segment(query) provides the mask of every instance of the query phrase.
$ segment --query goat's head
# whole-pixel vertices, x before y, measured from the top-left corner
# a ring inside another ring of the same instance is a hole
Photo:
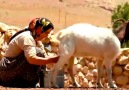
[[[52,47],[51,48],[50,52],[58,53],[59,51],[60,43],[64,37],[65,33],[68,33],[64,31],[66,30],[61,30],[57,32],[57,33],[49,35],[48,37],[42,40],[43,45],[44,44],[48,44]]]
[[[56,38],[55,35],[51,35],[47,37],[42,40],[42,43],[45,44],[50,45],[51,49],[50,47],[50,51],[48,47],[47,51],[48,49],[50,53],[51,52],[57,53],[58,51],[59,46],[59,42]],[[46,46],[45,48],[47,48]]]
[[[129,40],[129,22],[122,20],[124,19],[119,19],[117,20],[113,23],[113,25],[118,22],[122,22],[121,26],[117,29],[115,30],[114,31],[114,32],[120,41],[122,46],[123,42]]]

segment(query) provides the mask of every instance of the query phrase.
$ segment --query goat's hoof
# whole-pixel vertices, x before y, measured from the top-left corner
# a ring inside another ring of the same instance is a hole
[[[111,86],[109,87],[111,88],[117,88],[117,86],[115,85]]]
[[[78,85],[75,86],[78,87],[78,88],[82,86],[78,84]]]
[[[57,85],[52,85],[52,88],[59,88],[59,86]]]
[[[51,83],[51,88],[59,88],[59,87],[56,83],[52,82]]]
[[[77,88],[78,86],[78,88],[82,86],[81,85],[77,83],[75,83],[74,82],[73,87]]]
[[[37,88],[41,87],[40,86],[40,84],[38,83],[34,86]]]
[[[96,88],[103,88],[103,85],[101,83],[97,83]]]
[[[109,87],[112,88],[117,88],[117,85],[115,84],[109,84]]]

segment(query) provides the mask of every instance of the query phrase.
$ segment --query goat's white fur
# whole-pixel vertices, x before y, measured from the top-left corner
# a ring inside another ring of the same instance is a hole
[[[60,57],[58,62],[56,64],[53,70],[51,82],[55,88],[56,84],[56,77],[59,70],[59,69],[63,67],[65,63],[69,62],[70,64],[69,71],[74,84],[77,84],[75,80],[73,74],[72,69],[74,57],[78,57],[93,56],[99,58],[98,62],[97,60],[98,66],[97,64],[98,74],[97,83],[98,87],[102,87],[100,80],[103,66],[102,68],[103,62],[106,68],[108,78],[109,86],[111,87],[115,87],[117,86],[113,83],[112,76],[112,64],[113,60],[115,60],[120,53],[120,43],[118,39],[111,30],[106,28],[93,26],[94,25],[83,23],[78,23],[80,24],[75,24],[65,29],[61,30],[55,34],[57,39],[59,40],[59,52],[58,52]],[[77,86],[79,85],[75,85]]]

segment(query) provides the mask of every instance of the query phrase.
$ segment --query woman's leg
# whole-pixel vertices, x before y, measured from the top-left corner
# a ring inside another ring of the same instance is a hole
[[[5,85],[3,86],[14,87],[35,87],[35,85],[39,80],[39,68],[40,66],[29,64],[26,59],[24,55],[24,52],[23,54],[19,54],[21,55],[16,58],[16,62],[12,62],[14,63],[8,61],[6,58],[1,61],[0,62],[0,84]],[[44,55],[41,49],[37,47],[36,46],[36,51],[38,56],[43,57],[44,57]],[[10,64],[11,67],[10,68],[8,64]],[[4,64],[5,62],[5,66]]]

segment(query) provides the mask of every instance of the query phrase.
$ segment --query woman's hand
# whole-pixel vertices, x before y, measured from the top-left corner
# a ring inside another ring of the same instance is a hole
[[[57,61],[58,61],[60,57],[58,56],[49,56],[45,57],[48,58],[49,63],[57,63]]]

